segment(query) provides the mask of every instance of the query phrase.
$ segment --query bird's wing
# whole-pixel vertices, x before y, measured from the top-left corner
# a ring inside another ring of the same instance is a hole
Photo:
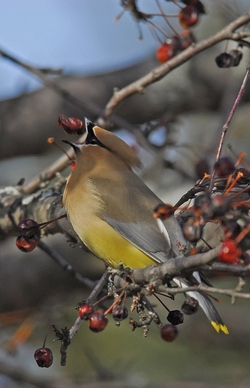
[[[109,217],[104,217],[104,220],[114,229],[127,240],[132,244],[145,253],[158,263],[164,262],[169,258],[173,256],[173,253],[171,256],[171,246],[158,234],[160,233],[142,222],[138,223],[132,222],[125,222],[118,221]]]
[[[122,181],[116,181],[111,183],[105,179],[99,180],[91,179],[92,184],[94,184],[105,206],[100,216],[105,221],[122,236],[132,244],[145,253],[157,262],[160,263],[165,261],[169,258],[175,256],[177,251],[176,242],[173,241],[175,229],[179,227],[178,223],[173,216],[166,223],[165,236],[163,231],[161,231],[156,221],[153,217],[153,212],[155,207],[162,202],[133,172],[128,171],[123,177]]]

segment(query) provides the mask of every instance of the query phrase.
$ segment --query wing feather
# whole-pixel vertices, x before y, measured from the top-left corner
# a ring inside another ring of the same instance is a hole
[[[131,171],[123,172],[123,179],[119,181],[119,177],[114,177],[112,181],[112,185],[105,179],[91,179],[92,184],[96,187],[105,206],[105,208],[100,212],[99,216],[128,241],[153,259],[158,263],[164,262],[169,258],[175,256],[178,250],[176,246],[176,241],[173,241],[174,235],[176,228],[180,228],[176,219],[172,217],[164,223],[169,237],[170,238],[166,238],[159,228],[153,216],[154,208],[162,201]]]

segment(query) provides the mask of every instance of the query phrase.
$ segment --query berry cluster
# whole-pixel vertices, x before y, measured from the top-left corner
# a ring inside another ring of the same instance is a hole
[[[120,326],[120,322],[128,318],[128,310],[124,305],[117,303],[112,304],[111,308],[108,308],[106,312],[103,313],[101,310],[94,310],[93,306],[88,303],[84,303],[80,304],[78,308],[78,314],[81,319],[89,321],[89,329],[94,332],[98,333],[104,330],[108,324],[108,320],[105,316],[110,312],[117,326]],[[160,326],[160,334],[163,339],[168,342],[172,342],[176,338],[178,334],[178,330],[176,326],[184,322],[184,317],[183,313],[189,315],[196,313],[198,310],[199,305],[198,301],[190,297],[185,300],[181,308],[182,311],[178,310],[169,310],[158,297],[157,298],[164,306],[169,312],[167,318],[169,323],[164,325],[161,324],[160,320],[157,319],[155,322]],[[145,317],[145,313],[143,322],[137,322],[130,318],[130,323],[133,327],[133,331],[135,328],[142,327],[147,325]],[[145,310],[140,303],[140,307],[137,305],[136,309],[138,313]],[[135,308],[131,306],[131,311]],[[148,321],[148,325],[152,322]]]
[[[89,324],[89,329],[94,332],[98,333],[104,330],[108,323],[108,320],[105,315],[101,310],[94,310],[92,306],[91,305],[87,303],[82,303],[78,308],[78,313],[79,317],[83,320],[88,320]]]
[[[160,63],[164,63],[173,57],[179,52],[184,50],[191,45],[195,41],[194,37],[188,28],[192,27],[198,23],[201,14],[205,14],[205,8],[200,0],[182,0],[180,1],[172,0],[173,2],[180,11],[176,14],[165,14],[159,2],[155,1],[159,9],[160,13],[152,14],[145,13],[139,10],[137,4],[137,0],[122,0],[121,5],[123,7],[123,11],[117,16],[115,20],[118,21],[124,13],[125,11],[129,11],[132,15],[134,20],[138,23],[139,33],[139,39],[142,39],[142,32],[140,28],[140,22],[146,23],[155,38],[160,42],[160,46],[156,53],[156,56]],[[160,26],[152,21],[153,16],[157,17],[161,16],[164,21],[165,21],[168,28],[170,27],[174,33],[172,37]],[[178,33],[170,23],[170,18],[178,18],[179,25],[183,28],[183,32]],[[179,3],[185,4],[183,6]]]
[[[221,243],[221,250],[218,256],[218,260],[222,262],[236,264],[249,264],[249,256],[245,253],[243,253],[242,248],[249,248],[250,230],[250,225],[246,216],[249,209],[249,198],[250,170],[246,167],[237,167],[240,163],[239,159],[236,163],[228,156],[222,156],[214,165],[214,170],[215,178],[212,189],[210,175],[204,174],[203,178],[197,182],[193,189],[183,196],[183,199],[174,206],[168,204],[156,206],[154,217],[163,220],[168,219],[178,208],[183,203],[194,198],[193,206],[180,214],[179,219],[186,240],[190,242],[191,246],[190,254],[196,254],[198,250],[195,245],[203,238],[204,226],[209,222],[220,224],[225,237]],[[210,249],[209,245],[203,240]],[[240,160],[241,158],[245,155],[241,155]]]
[[[227,156],[223,156],[218,159],[214,166],[215,177],[214,186],[212,192],[208,190],[210,179],[206,178],[201,180],[200,185],[201,192],[195,197],[193,206],[190,217],[186,221],[183,226],[183,232],[186,238],[190,243],[195,244],[202,238],[203,230],[207,222],[215,222],[220,225],[224,233],[224,238],[221,244],[221,251],[218,256],[218,260],[226,263],[238,264],[245,261],[245,257],[242,253],[241,247],[246,243],[246,239],[249,238],[249,225],[246,220],[245,214],[248,209],[248,204],[247,200],[249,195],[247,190],[250,182],[250,171],[244,167],[236,168],[237,163]],[[238,198],[244,199],[241,202]]]
[[[184,50],[195,42],[195,39],[192,33],[188,28],[192,27],[197,24],[200,15],[205,13],[205,9],[202,3],[198,0],[185,0],[181,1],[186,5],[182,8],[178,14],[179,25],[184,29],[179,35],[175,31],[175,35],[171,37],[166,39],[156,52],[156,57],[160,63],[164,63],[175,56],[178,53]]]

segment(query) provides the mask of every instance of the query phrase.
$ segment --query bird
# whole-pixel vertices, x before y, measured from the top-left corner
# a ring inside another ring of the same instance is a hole
[[[78,143],[67,140],[62,140],[73,147],[76,155],[76,164],[67,181],[63,195],[63,204],[70,222],[77,235],[84,244],[95,256],[104,261],[105,265],[117,268],[122,261],[123,266],[131,269],[142,268],[164,262],[170,258],[180,255],[178,245],[186,245],[179,223],[173,215],[163,222],[157,223],[153,216],[153,210],[160,204],[164,204],[139,177],[133,170],[141,166],[139,158],[129,145],[113,133],[94,124],[89,119],[85,118],[86,137],[84,143]],[[196,298],[216,331],[228,334],[228,328],[224,323],[209,297],[205,293],[195,292],[189,294]],[[176,284],[185,287],[192,285],[186,278],[176,278]],[[196,278],[200,282],[198,273],[196,273]],[[178,243],[175,239],[178,235]]]

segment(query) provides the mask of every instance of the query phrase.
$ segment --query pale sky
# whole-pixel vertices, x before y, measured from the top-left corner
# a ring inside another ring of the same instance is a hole
[[[48,67],[63,68],[66,73],[75,72],[83,74],[98,72],[125,66],[145,57],[157,48],[157,44],[146,25],[142,25],[144,40],[138,41],[139,32],[136,24],[128,12],[115,24],[114,19],[121,11],[120,0],[4,0],[0,0],[0,7],[1,20],[0,29],[0,48],[5,50],[24,61],[38,67]],[[31,90],[39,85],[34,77],[5,59],[0,57],[0,99],[9,98],[25,91]],[[145,10],[145,5],[155,5],[155,1],[141,0]],[[172,4],[162,0],[162,5],[173,6]]]

